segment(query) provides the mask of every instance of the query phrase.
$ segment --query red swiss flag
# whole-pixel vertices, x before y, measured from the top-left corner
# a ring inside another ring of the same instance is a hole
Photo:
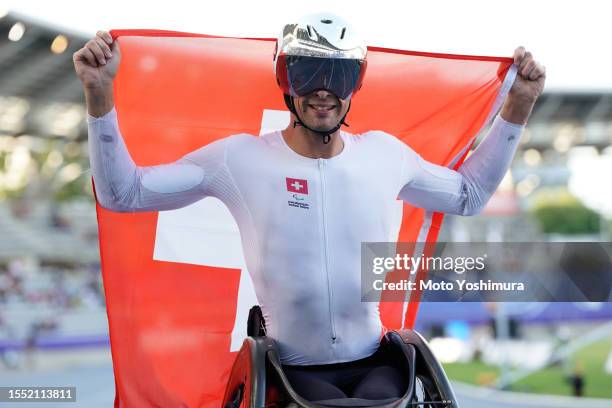
[[[307,180],[302,179],[288,178],[287,176],[286,181],[287,190],[291,192],[304,194],[308,194],[308,189]]]
[[[116,389],[115,407],[220,408],[231,369],[246,333],[246,320],[255,295],[246,268],[241,265],[243,255],[234,243],[221,253],[213,250],[225,232],[218,229],[227,221],[214,220],[209,224],[184,221],[216,204],[206,199],[175,211],[114,212],[97,205],[101,258]],[[272,39],[223,38],[196,34],[150,30],[112,30],[112,36],[120,42],[122,58],[114,84],[118,122],[130,155],[140,167],[172,162],[205,145],[235,134],[261,135],[263,129],[278,130],[289,125],[289,115],[269,64],[276,40]],[[515,76],[509,74],[513,58],[465,56],[368,47],[368,70],[363,88],[355,98],[349,115],[352,134],[357,135],[377,128],[406,143],[428,161],[457,169],[475,138],[497,111]],[[423,236],[428,243],[435,243],[444,214],[431,213],[404,203],[398,241],[415,243]],[[387,330],[412,327],[417,315],[420,292],[406,293],[409,302],[397,302],[397,291],[389,291],[390,301],[381,292],[380,319]],[[308,194],[307,180],[286,177],[287,191],[293,194]],[[289,222],[295,212],[280,211],[275,222]],[[256,178],[260,163],[244,161],[243,165],[251,167]],[[279,111],[284,111],[283,121],[266,124]],[[407,277],[398,272],[386,281],[393,284]],[[238,77],[226,75],[237,66],[243,67]],[[426,279],[427,269],[420,269],[418,279]],[[392,92],[396,98],[379,98]],[[240,236],[234,233],[234,242],[240,242]],[[298,170],[292,175],[307,175]]]

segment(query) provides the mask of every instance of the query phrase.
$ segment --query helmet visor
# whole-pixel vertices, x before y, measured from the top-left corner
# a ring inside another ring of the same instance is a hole
[[[321,89],[327,90],[341,99],[347,99],[360,88],[365,68],[365,62],[354,59],[325,58],[302,56],[279,56],[277,67],[277,78],[280,86],[284,93],[297,97],[304,96],[314,91]]]

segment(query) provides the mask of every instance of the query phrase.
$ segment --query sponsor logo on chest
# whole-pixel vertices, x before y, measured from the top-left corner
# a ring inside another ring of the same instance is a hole
[[[309,209],[308,196],[308,184],[307,180],[303,179],[299,179],[286,177],[286,188],[289,196],[288,203],[289,206],[305,209]]]

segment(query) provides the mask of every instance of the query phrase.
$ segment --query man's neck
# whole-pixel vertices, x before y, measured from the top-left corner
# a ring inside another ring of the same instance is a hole
[[[303,156],[315,159],[322,158],[330,158],[339,154],[344,149],[344,143],[340,135],[340,129],[330,135],[330,142],[324,143],[324,137],[316,133],[310,131],[300,126],[294,127],[291,125],[282,131],[282,136],[289,147],[297,153]]]

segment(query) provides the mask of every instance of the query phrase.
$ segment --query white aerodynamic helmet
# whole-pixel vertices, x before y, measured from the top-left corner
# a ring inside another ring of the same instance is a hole
[[[307,15],[294,23],[286,24],[278,38],[274,55],[274,69],[278,84],[285,94],[296,97],[305,95],[315,90],[325,89],[331,92],[341,99],[347,99],[360,89],[367,65],[366,55],[367,47],[352,27],[343,19],[335,15],[327,13]]]

